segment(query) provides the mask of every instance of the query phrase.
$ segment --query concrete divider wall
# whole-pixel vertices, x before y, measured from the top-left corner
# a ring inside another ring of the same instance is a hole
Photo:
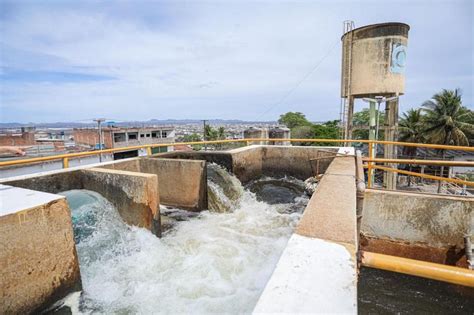
[[[262,149],[262,174],[269,176],[273,176],[277,177],[284,176],[291,176],[303,180],[315,175],[317,162],[309,160],[322,157],[329,157],[333,156],[337,153],[338,149],[333,147],[326,148],[306,146],[293,146],[289,147],[281,146],[264,146]],[[319,172],[324,173],[329,166],[333,158],[319,160]]]
[[[232,165],[231,170],[242,183],[246,183],[253,179],[259,178],[263,175],[262,168],[263,160],[262,162],[263,146],[251,146],[247,147],[244,147],[232,150],[230,152],[232,159]]]
[[[326,148],[307,146],[249,146],[228,151],[232,156],[232,172],[244,183],[261,176],[279,177],[290,176],[303,180],[315,175],[317,166],[319,166],[319,173],[324,173],[330,164],[334,156],[337,152],[339,148],[330,147]],[[321,157],[330,157],[317,161],[310,161]]]
[[[76,189],[86,189],[98,192],[110,201],[117,209],[126,223],[143,227],[149,229],[156,235],[160,236],[159,215],[159,207],[158,180],[156,175],[114,170],[87,168],[88,167],[74,170],[62,170],[2,180],[3,184],[39,191],[51,193],[58,193],[64,191]]]
[[[272,176],[276,177],[291,176],[304,180],[313,175],[316,171],[317,162],[310,163],[310,159],[326,156],[334,156],[339,148],[331,147],[293,146],[275,146],[253,145],[222,152],[209,151],[187,152],[173,152],[158,154],[153,158],[196,159],[218,164],[235,174],[244,184],[251,180],[263,176]],[[319,160],[320,173],[324,173],[331,162],[332,158]]]
[[[192,210],[200,210],[207,209],[207,193],[206,170],[206,162],[199,160],[178,159],[162,158],[158,159],[154,158],[137,158],[128,160],[112,163],[100,167],[102,168],[120,170],[126,170],[158,175],[159,195],[159,199],[162,204]]]
[[[364,237],[360,244],[365,250],[440,263],[465,265],[465,258],[461,251],[464,246],[464,235],[474,233],[474,199],[466,197],[425,194],[396,191],[385,191],[369,189],[365,193],[361,231]]]
[[[197,160],[196,161],[176,159],[155,159],[145,158],[140,161],[141,172],[157,174],[158,178],[160,197],[161,202],[166,205],[174,206],[191,210],[200,210],[207,209],[207,189],[206,162]]]
[[[34,191],[8,186],[0,185],[0,250],[0,314],[14,314],[37,313],[43,310],[58,300],[75,291],[81,290],[81,283],[79,267],[74,240],[70,212],[66,199],[61,196]]]
[[[182,152],[176,151],[172,151],[174,152],[161,153],[153,155],[152,158],[159,158],[157,159],[166,158],[174,159],[193,160],[201,160],[206,161],[209,163],[214,163],[222,166],[228,170],[228,171],[232,171],[233,164],[231,151],[186,151]]]
[[[334,158],[309,202],[295,232],[291,237],[283,253],[254,310],[254,314],[279,313],[357,313],[357,265],[356,254],[357,250],[356,195],[356,164],[354,156]]]
[[[157,236],[161,236],[161,224],[159,208],[158,180],[156,175],[143,173],[114,170],[109,170],[98,168],[93,168],[80,171],[82,174],[83,188],[95,191],[99,193],[111,202],[117,209],[124,221],[128,224],[146,228],[150,230]]]

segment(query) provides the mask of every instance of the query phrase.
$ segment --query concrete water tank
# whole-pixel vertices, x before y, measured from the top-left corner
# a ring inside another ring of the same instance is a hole
[[[270,140],[273,139],[290,139],[291,137],[291,133],[290,129],[283,127],[276,127],[269,130],[269,136]],[[292,143],[289,141],[270,141],[270,144],[275,145],[289,145]]]
[[[345,33],[342,38],[343,49],[342,60],[342,73],[341,96],[344,98],[351,96],[358,98],[363,97],[386,96],[404,93],[405,79],[404,75],[409,25],[402,23],[381,23],[357,28]]]
[[[252,139],[260,138],[267,139],[268,137],[268,130],[264,128],[251,127],[245,130],[244,129],[243,135],[244,139]],[[267,142],[265,141],[255,141],[250,144],[263,145],[267,144]]]

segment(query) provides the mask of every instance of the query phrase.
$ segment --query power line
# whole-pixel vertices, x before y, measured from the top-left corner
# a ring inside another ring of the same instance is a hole
[[[292,88],[277,102],[272,105],[264,112],[256,118],[256,120],[260,119],[263,116],[283,103],[307,78],[311,76],[322,63],[332,52],[339,42],[339,40],[338,39],[335,43],[319,61],[311,68],[309,72],[308,72],[298,81],[296,85]]]

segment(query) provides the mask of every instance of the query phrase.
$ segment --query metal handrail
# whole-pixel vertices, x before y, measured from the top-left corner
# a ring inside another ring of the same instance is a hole
[[[468,181],[455,178],[451,178],[432,175],[402,170],[396,169],[390,167],[386,167],[377,165],[372,165],[371,168],[386,171],[398,173],[406,175],[422,177],[423,178],[435,180],[448,182],[460,184],[474,187],[474,181]]]
[[[472,167],[474,167],[474,161],[448,161],[440,160],[406,159],[396,159],[374,158],[373,159],[367,158],[363,158],[364,163],[365,162],[386,163],[403,164],[424,165],[447,166]]]
[[[368,168],[368,187],[372,187],[372,176],[374,169],[377,169],[405,174],[466,185],[470,186],[474,186],[474,182],[455,179],[399,170],[391,168],[375,165],[375,163],[389,163],[431,165],[460,166],[474,166],[474,162],[462,161],[421,160],[411,159],[382,159],[373,157],[371,147],[375,144],[388,144],[412,147],[421,147],[425,148],[474,152],[474,147],[432,144],[416,143],[392,141],[366,140],[328,139],[292,139],[280,138],[276,139],[260,138],[249,138],[245,139],[214,140],[210,141],[178,142],[141,145],[109,149],[72,153],[41,157],[4,161],[0,161],[0,167],[29,164],[48,161],[63,160],[63,168],[69,168],[69,159],[131,150],[146,149],[148,156],[152,154],[151,148],[165,147],[179,145],[196,145],[209,144],[238,143],[243,142],[249,145],[253,142],[265,141],[280,142],[302,142],[349,143],[365,143],[369,145],[369,157],[363,159],[367,163],[365,167]]]
[[[391,141],[367,140],[322,139],[291,139],[281,138],[277,139],[259,138],[248,138],[246,139],[214,140],[210,141],[179,142],[152,144],[125,147],[90,151],[57,155],[51,156],[5,161],[0,161],[0,167],[5,166],[24,164],[28,164],[38,162],[56,160],[66,158],[70,158],[87,156],[133,150],[180,145],[218,144],[225,143],[234,143],[245,142],[248,144],[252,142],[264,141],[283,142],[315,142],[338,143],[357,143],[378,144],[391,144],[405,146],[430,148],[434,149],[457,150],[474,152],[474,147],[446,145],[430,144],[415,143]],[[372,160],[374,157],[368,157]]]

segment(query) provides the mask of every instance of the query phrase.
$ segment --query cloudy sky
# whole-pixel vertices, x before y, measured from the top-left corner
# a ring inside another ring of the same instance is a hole
[[[302,111],[312,121],[337,119],[339,115],[340,72],[341,50],[340,39],[343,20],[354,20],[357,26],[381,22],[398,21],[410,24],[406,77],[406,94],[401,99],[401,111],[417,106],[442,88],[462,88],[464,105],[473,108],[473,40],[473,0],[422,1],[193,1],[0,1],[0,117],[2,122],[34,122],[79,121],[100,116],[115,120],[182,119],[212,119],[275,120],[285,111]]]

